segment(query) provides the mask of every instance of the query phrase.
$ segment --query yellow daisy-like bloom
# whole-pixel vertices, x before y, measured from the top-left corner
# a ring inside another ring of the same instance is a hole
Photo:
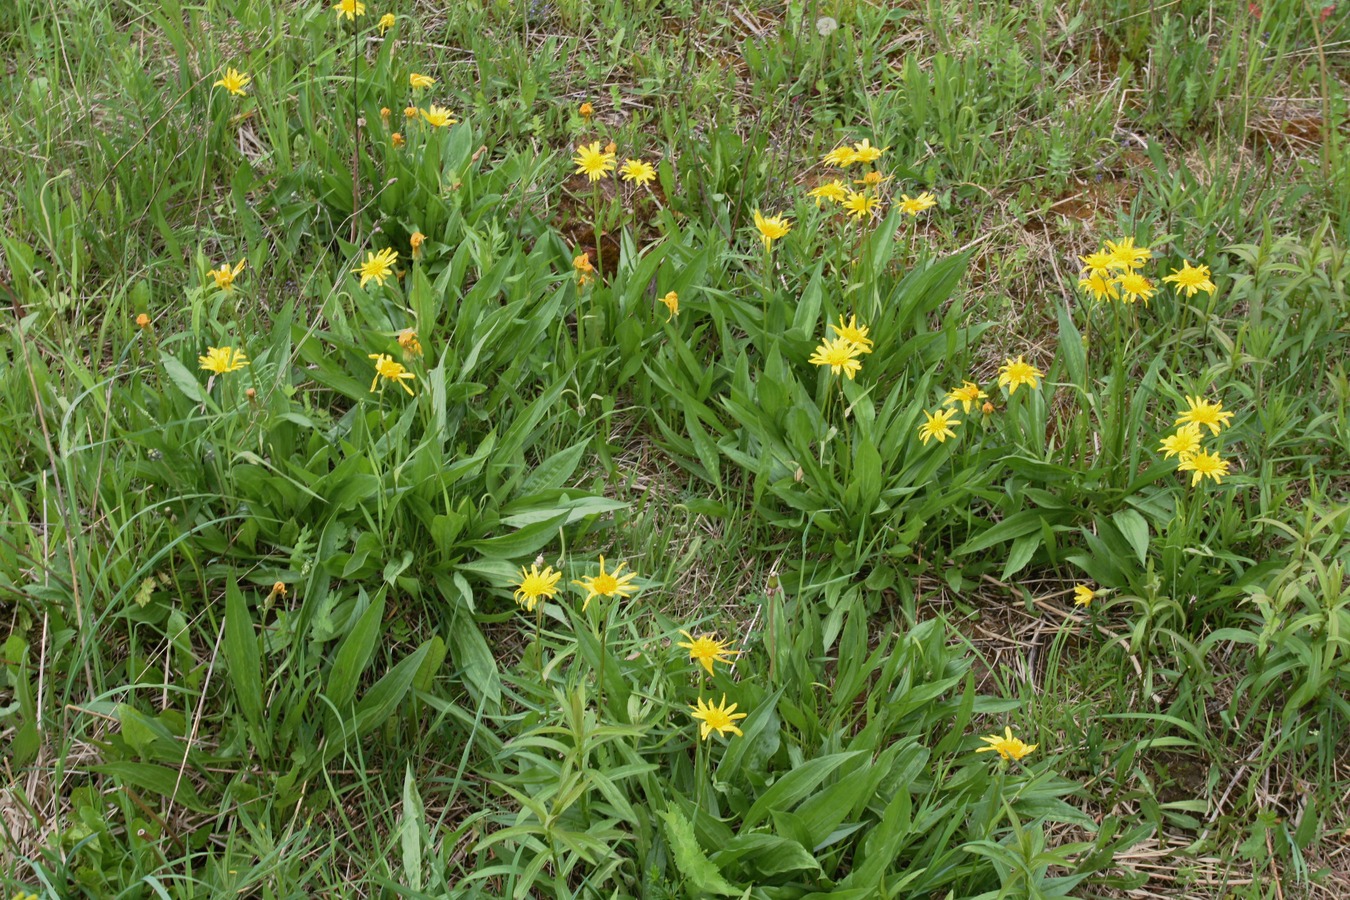
[[[1119,242],[1105,241],[1105,252],[1110,256],[1110,268],[1126,271],[1131,271],[1141,266],[1151,258],[1151,252],[1149,248],[1135,246],[1133,237],[1125,237]]]
[[[369,354],[368,358],[375,360],[375,375],[372,381],[370,392],[376,392],[378,383],[382,378],[396,383],[411,396],[415,393],[406,382],[417,377],[412,373],[407,371],[405,367],[386,354]]]
[[[1119,299],[1119,291],[1115,282],[1098,274],[1093,273],[1079,280],[1078,284],[1079,288],[1092,295],[1097,303],[1107,299]]]
[[[365,3],[360,0],[339,0],[339,2],[332,7],[336,14],[338,19],[345,18],[352,21],[357,17],[365,14]]]
[[[845,145],[836,148],[826,153],[822,159],[823,165],[845,168],[860,160],[852,147]]]
[[[772,242],[785,236],[791,229],[791,223],[785,216],[774,216],[764,217],[759,210],[755,210],[753,215],[755,225],[767,249],[771,249]]]
[[[426,239],[425,235],[419,231],[414,231],[410,237],[410,243],[411,253],[414,259],[418,258],[422,251],[422,247]]]
[[[431,87],[436,83],[436,79],[430,76],[419,73],[411,73],[409,76],[409,82],[412,89],[421,89]]]
[[[826,200],[841,203],[847,198],[850,193],[844,182],[836,180],[823,184],[810,191],[808,195],[815,198],[818,207]]]
[[[1176,470],[1192,472],[1192,486],[1197,485],[1205,477],[1211,477],[1217,485],[1222,482],[1222,478],[1230,474],[1229,469],[1230,463],[1216,453],[1201,450],[1181,458]]]
[[[921,192],[917,197],[911,198],[906,194],[902,194],[898,207],[902,213],[915,217],[926,210],[936,206],[937,202],[935,196],[930,192]]]
[[[862,178],[854,181],[855,184],[863,185],[867,187],[876,187],[883,183],[887,179],[881,175],[879,171],[873,170],[867,172]]]
[[[391,134],[391,144],[396,149],[402,148],[407,143],[404,137],[401,133],[395,132]]]
[[[1086,256],[1080,256],[1079,260],[1082,265],[1081,275],[1090,276],[1106,280],[1113,278],[1112,265],[1112,255],[1104,250],[1099,250]]]
[[[1021,760],[1037,748],[1037,744],[1027,745],[1019,739],[1012,736],[1011,728],[1006,726],[1004,736],[993,735],[980,738],[991,746],[978,748],[975,752],[997,752],[1003,760]]]
[[[1142,299],[1147,307],[1150,298],[1156,293],[1156,289],[1150,280],[1138,272],[1127,271],[1116,280],[1116,284],[1120,291],[1122,302],[1132,303]]]
[[[632,572],[620,574],[626,563],[622,562],[611,572],[605,572],[605,559],[601,555],[599,563],[600,570],[597,576],[584,576],[582,580],[575,580],[571,583],[586,589],[587,593],[583,603],[583,612],[585,612],[590,601],[597,596],[606,598],[613,597],[628,598],[638,589],[631,583],[637,576]]]
[[[679,314],[679,300],[677,292],[671,291],[662,297],[658,298],[658,301],[666,306],[670,314],[668,321]]]
[[[731,643],[717,640],[715,633],[703,634],[695,638],[687,631],[680,631],[682,635],[688,639],[690,643],[678,642],[677,646],[688,649],[690,660],[699,662],[707,671],[710,676],[714,674],[714,663],[729,664],[738,652],[731,649]]]
[[[243,351],[228,347],[209,347],[205,356],[199,356],[199,365],[201,369],[218,374],[223,374],[240,370],[248,366],[249,362]]]
[[[1184,292],[1188,298],[1193,296],[1198,291],[1204,291],[1212,294],[1217,288],[1210,278],[1211,273],[1208,265],[1191,266],[1188,260],[1184,260],[1182,268],[1163,278],[1163,282],[1170,282],[1175,284],[1178,294]]]
[[[416,329],[412,328],[408,328],[399,332],[396,339],[406,356],[421,356],[423,353],[423,349],[420,343]]]
[[[620,170],[621,177],[624,181],[633,182],[643,185],[649,184],[656,179],[656,169],[650,164],[640,160],[628,159]]]
[[[1034,389],[1039,386],[1038,379],[1043,378],[1043,373],[1030,364],[1025,362],[1021,354],[1015,361],[1009,358],[1000,368],[998,383],[1000,387],[1007,387],[1010,396],[1014,393],[1018,386],[1024,384]]]
[[[944,443],[948,437],[956,438],[956,433],[950,426],[960,424],[960,420],[955,419],[956,410],[939,410],[932,413],[924,412],[927,421],[919,426],[919,430],[921,442],[926,446],[930,439],[936,438],[939,443]]]
[[[1158,450],[1163,453],[1165,459],[1175,455],[1182,459],[1199,451],[1201,446],[1200,424],[1191,423],[1181,427],[1173,434],[1162,439]]]
[[[251,82],[251,77],[233,68],[228,68],[222,78],[214,82],[213,86],[223,87],[230,93],[237,96],[246,96],[246,86]]]
[[[1079,606],[1086,607],[1090,605],[1095,596],[1095,593],[1091,586],[1084,584],[1075,585],[1074,592],[1074,606]]]
[[[1174,424],[1179,425],[1190,423],[1208,427],[1213,435],[1218,435],[1222,427],[1227,427],[1234,413],[1223,411],[1222,402],[1212,403],[1200,396],[1192,397],[1187,394],[1186,399],[1188,409],[1177,418]]]
[[[959,403],[963,408],[964,413],[969,414],[974,404],[980,400],[988,397],[978,384],[964,380],[962,386],[950,390],[946,395],[944,401],[944,406],[953,406]]]
[[[608,173],[616,170],[616,162],[615,153],[607,148],[603,151],[598,140],[588,145],[580,145],[577,149],[577,155],[572,158],[572,162],[578,167],[573,174],[585,174],[591,182],[597,182]]]
[[[720,736],[730,732],[738,736],[744,735],[736,724],[737,720],[746,718],[747,714],[734,712],[739,704],[726,705],[726,695],[724,694],[719,704],[713,705],[700,697],[697,701],[697,705],[691,708],[691,716],[700,723],[701,738],[706,740],[715,730]]]
[[[452,113],[448,108],[441,107],[435,104],[430,104],[427,110],[422,111],[421,115],[426,122],[433,127],[446,127],[457,122]]]
[[[520,572],[521,580],[513,595],[516,603],[532,613],[541,598],[553,599],[557,591],[557,586],[562,574],[547,565],[541,573],[536,562],[527,570],[522,566]]]
[[[850,191],[843,202],[843,206],[850,216],[860,221],[865,217],[870,217],[873,211],[879,207],[880,203],[879,199],[870,196],[864,193]]]
[[[832,340],[824,338],[808,361],[819,366],[829,366],[833,374],[844,373],[849,380],[853,380],[863,364],[856,358],[862,351],[856,343],[843,337]]]
[[[392,13],[386,13],[381,16],[378,25],[381,35],[384,35],[387,30],[393,27],[396,23],[396,16]]]
[[[397,252],[391,248],[385,248],[377,253],[368,253],[366,261],[354,270],[355,274],[359,274],[361,278],[360,284],[363,289],[370,280],[374,280],[381,286],[385,284],[385,279],[392,274],[394,264],[397,260],[398,256]]]
[[[870,330],[867,326],[859,325],[856,321],[856,315],[851,315],[846,323],[841,312],[838,324],[829,323],[828,327],[834,331],[838,337],[852,342],[860,353],[872,353],[873,342],[868,336]]]
[[[245,267],[246,259],[242,258],[232,269],[227,262],[218,270],[210,270],[210,274],[219,290],[232,291],[233,282]]]
[[[853,145],[853,157],[857,162],[870,163],[876,161],[888,148],[879,148],[871,146],[867,138],[861,141]]]
[[[593,105],[589,101],[585,101],[580,106],[577,113],[584,119],[588,121],[594,116],[595,112]]]

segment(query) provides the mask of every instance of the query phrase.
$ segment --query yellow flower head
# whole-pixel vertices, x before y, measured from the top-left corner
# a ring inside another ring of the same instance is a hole
[[[333,7],[338,19],[345,18],[352,21],[357,17],[365,14],[365,3],[360,0],[340,0]]]
[[[421,89],[431,87],[436,83],[436,79],[430,76],[419,73],[411,73],[409,76],[409,82],[412,89]]]
[[[855,220],[860,221],[864,218],[869,217],[880,205],[880,200],[863,193],[849,191],[843,203],[843,207]]]
[[[391,133],[391,145],[396,149],[402,148],[406,144],[406,140],[402,134],[398,132]]]
[[[614,152],[607,149],[602,150],[598,140],[588,145],[580,145],[577,149],[577,155],[572,158],[572,162],[578,167],[573,174],[585,174],[591,182],[597,182],[608,173],[615,171],[617,165]]]
[[[448,108],[441,107],[433,103],[429,105],[427,110],[422,111],[422,116],[425,121],[433,127],[446,127],[457,122],[452,113]]]
[[[1202,450],[1182,457],[1177,467],[1177,471],[1190,471],[1193,475],[1191,485],[1195,486],[1205,477],[1209,477],[1217,484],[1222,483],[1222,478],[1228,475],[1230,463],[1216,453]]]
[[[1187,394],[1186,399],[1188,409],[1177,418],[1174,424],[1179,425],[1189,423],[1208,427],[1213,435],[1218,435],[1222,427],[1227,427],[1234,413],[1222,411],[1222,402],[1212,403],[1200,396],[1192,397]]]
[[[411,253],[414,259],[418,258],[422,251],[422,247],[426,239],[425,235],[419,231],[414,231],[410,237],[410,243]]]
[[[233,282],[245,267],[246,259],[242,258],[232,269],[227,262],[218,270],[210,270],[210,274],[219,290],[232,291]]]
[[[392,13],[384,13],[381,17],[378,23],[379,30],[382,35],[396,24],[396,16]]]
[[[416,329],[412,328],[408,328],[399,332],[396,338],[397,341],[407,357],[422,355],[423,349],[420,343]]]
[[[784,216],[774,216],[764,217],[759,210],[754,210],[754,223],[767,249],[771,249],[772,242],[785,236],[791,229],[791,222]]]
[[[361,276],[360,286],[364,288],[370,280],[375,280],[380,286],[384,285],[386,278],[392,274],[394,264],[397,260],[399,254],[391,248],[385,248],[377,253],[368,253],[366,260],[354,271]]]
[[[632,572],[620,574],[626,563],[622,562],[612,571],[607,573],[605,569],[605,560],[601,555],[599,565],[599,574],[595,576],[584,576],[582,580],[575,580],[571,583],[586,589],[587,593],[583,603],[583,612],[585,612],[590,601],[597,596],[607,598],[616,596],[626,599],[638,589],[631,584],[637,576]]]
[[[585,101],[580,106],[577,113],[584,119],[588,121],[594,116],[595,112],[593,105],[589,101]]]
[[[698,698],[696,706],[692,707],[691,717],[700,722],[701,739],[706,740],[715,730],[720,736],[730,732],[738,736],[744,735],[736,724],[737,720],[745,718],[747,714],[734,712],[739,704],[726,705],[726,695],[724,694],[719,704],[715,705],[705,702],[704,698]]]
[[[1119,242],[1105,241],[1105,252],[1110,256],[1110,268],[1126,271],[1131,271],[1141,266],[1151,258],[1151,252],[1148,248],[1135,246],[1133,237],[1125,237]]]
[[[931,192],[921,192],[917,197],[911,198],[906,194],[901,194],[901,200],[898,206],[901,212],[914,217],[938,204],[935,197]]]
[[[870,163],[876,161],[888,148],[879,148],[871,146],[867,138],[861,141],[853,145],[853,157],[857,162]]]
[[[1198,291],[1204,291],[1212,294],[1217,288],[1210,278],[1210,270],[1207,265],[1191,266],[1188,260],[1184,260],[1182,268],[1163,278],[1163,282],[1170,282],[1175,284],[1178,294],[1184,292],[1187,297],[1192,297]]]
[[[975,752],[997,752],[1003,760],[1020,760],[1028,755],[1036,749],[1038,745],[1034,744],[1029,745],[1012,736],[1011,728],[1006,726],[1004,736],[993,735],[980,738],[990,745],[978,748]]]
[[[214,82],[212,86],[219,86],[225,88],[229,93],[239,96],[246,96],[246,86],[251,82],[251,77],[233,68],[228,68],[222,78]]]
[[[1079,259],[1082,264],[1081,274],[1085,276],[1094,276],[1105,280],[1112,278],[1112,255],[1104,250],[1099,250],[1087,256],[1080,256]]]
[[[739,651],[731,650],[731,643],[717,640],[715,633],[700,635],[696,638],[686,631],[680,631],[682,635],[688,639],[689,643],[680,642],[676,645],[689,650],[690,660],[699,662],[710,675],[714,675],[714,663],[728,664]]]
[[[419,117],[420,110],[415,106],[410,105],[410,106],[405,107],[404,112],[405,118],[411,119]]]
[[[974,404],[979,400],[988,396],[977,384],[969,381],[963,381],[963,385],[948,392],[944,400],[944,406],[953,406],[959,403],[963,408],[964,413],[969,414]]]
[[[1025,362],[1021,354],[1015,361],[1009,358],[1000,368],[998,383],[1000,387],[1007,387],[1010,396],[1014,393],[1018,386],[1024,384],[1034,389],[1039,386],[1038,379],[1043,378],[1043,373],[1030,364]]]
[[[823,165],[845,168],[860,160],[852,147],[845,145],[836,148],[826,153],[822,159]]]
[[[921,442],[926,446],[930,439],[936,438],[939,443],[944,443],[948,437],[956,438],[956,433],[950,426],[960,424],[960,420],[955,419],[956,410],[940,410],[930,413],[924,412],[926,422],[919,426],[919,430]]]
[[[1078,283],[1079,288],[1092,295],[1097,302],[1107,299],[1119,299],[1119,291],[1114,281],[1106,277],[1094,273],[1081,278]]]
[[[656,179],[656,169],[650,164],[640,160],[628,159],[620,170],[621,177],[624,181],[633,182],[643,185],[649,184]]]
[[[270,592],[270,597],[286,597],[288,593],[287,585],[282,581],[275,581]]]
[[[837,179],[820,185],[809,192],[809,196],[815,197],[818,208],[824,199],[841,203],[847,198],[850,192],[843,182]]]
[[[881,175],[879,171],[873,170],[868,172],[860,179],[856,179],[853,183],[869,187],[876,187],[880,185],[887,179]]]
[[[513,596],[518,605],[525,607],[527,611],[533,611],[541,598],[553,599],[557,591],[557,586],[562,573],[553,570],[551,566],[546,566],[541,573],[536,562],[527,570],[522,566],[520,572],[521,580]]]
[[[856,357],[863,352],[857,344],[843,337],[838,337],[832,340],[824,338],[808,361],[819,366],[829,366],[833,374],[845,374],[848,379],[852,381],[863,364]]]
[[[142,329],[151,329],[151,318],[145,313],[137,314],[135,321],[136,325]]]
[[[1162,439],[1159,449],[1163,454],[1165,459],[1175,455],[1182,459],[1199,451],[1201,447],[1200,424],[1190,423],[1181,427],[1173,434]]]
[[[249,365],[245,352],[228,347],[209,347],[206,354],[199,357],[199,365],[201,369],[218,374],[223,374],[240,370]]]
[[[671,291],[662,297],[658,298],[658,301],[666,306],[669,311],[671,318],[679,315],[679,300],[677,292]]]
[[[1086,607],[1090,605],[1095,596],[1095,592],[1091,586],[1084,584],[1075,585],[1074,592],[1074,606],[1079,606]]]
[[[372,381],[370,392],[376,392],[378,383],[382,378],[396,383],[411,396],[415,393],[406,382],[417,377],[412,373],[407,371],[403,365],[394,360],[388,354],[369,354],[368,358],[375,360],[375,375]]]
[[[846,323],[841,312],[838,324],[829,323],[828,327],[834,331],[838,337],[852,342],[860,353],[872,353],[873,342],[868,336],[870,330],[867,326],[859,325],[856,321],[856,315],[851,315]]]
[[[589,259],[589,250],[573,258],[573,266],[577,273],[578,281],[578,285],[584,285],[590,281],[596,270]]]
[[[1126,271],[1115,282],[1120,291],[1122,301],[1126,303],[1133,303],[1142,299],[1147,307],[1150,298],[1156,293],[1156,289],[1150,280],[1136,271]]]

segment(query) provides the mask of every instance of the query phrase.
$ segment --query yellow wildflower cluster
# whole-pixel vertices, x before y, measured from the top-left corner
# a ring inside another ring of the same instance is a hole
[[[843,177],[837,177],[814,188],[808,194],[815,198],[818,206],[827,201],[839,204],[848,215],[858,222],[877,216],[882,205],[881,188],[887,179],[874,165],[889,148],[880,148],[872,146],[867,138],[851,146],[843,145],[828,152],[821,160],[824,165],[844,169],[857,165],[864,167],[859,178],[853,180],[851,186]]]
[[[808,361],[818,366],[829,366],[833,375],[843,373],[850,380],[854,379],[862,364],[858,357],[872,352],[873,342],[868,336],[869,327],[858,324],[854,315],[846,321],[841,313],[838,324],[829,324],[826,329],[835,331],[835,338],[824,337]]]
[[[1207,451],[1202,444],[1202,428],[1208,428],[1212,436],[1217,436],[1223,428],[1228,426],[1234,413],[1223,410],[1221,401],[1212,403],[1203,397],[1187,395],[1185,399],[1187,407],[1175,421],[1176,431],[1162,439],[1159,448],[1165,459],[1177,457],[1177,472],[1192,472],[1192,486],[1198,485],[1203,478],[1209,477],[1218,485],[1229,473],[1230,462],[1216,452]]]
[[[644,186],[651,184],[656,178],[656,169],[651,163],[638,159],[628,158],[620,168],[617,161],[617,146],[611,142],[602,148],[599,140],[577,146],[572,162],[577,166],[574,174],[587,176],[588,180],[593,183],[598,182],[610,173],[617,171],[623,181]]]
[[[954,407],[960,405],[964,414],[969,415],[979,401],[985,400],[980,409],[986,416],[993,412],[993,405],[987,400],[988,395],[978,383],[963,379],[961,386],[950,389],[946,394],[942,405],[952,409],[939,409],[933,412],[924,411],[925,421],[918,428],[921,442],[926,446],[929,440],[935,439],[940,443],[957,436],[952,426],[961,424],[961,420],[955,418],[957,411]],[[997,383],[999,387],[1006,387],[1010,396],[1023,384],[1035,390],[1044,374],[1020,355],[1015,360],[1008,357],[1000,368]]]
[[[1124,237],[1118,242],[1110,241],[1093,253],[1078,258],[1082,265],[1078,286],[1099,301],[1109,299],[1132,303],[1142,300],[1147,306],[1151,297],[1156,293],[1156,286],[1139,270],[1152,256],[1149,248],[1136,246],[1133,237]]]

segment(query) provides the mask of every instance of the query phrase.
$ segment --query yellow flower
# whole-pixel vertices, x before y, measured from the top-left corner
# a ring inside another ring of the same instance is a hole
[[[1215,453],[1202,450],[1183,457],[1177,467],[1177,471],[1189,471],[1193,473],[1191,485],[1195,486],[1206,476],[1212,478],[1216,484],[1222,483],[1222,478],[1228,475],[1230,463]]]
[[[1144,247],[1136,247],[1132,237],[1125,237],[1119,243],[1110,241],[1105,242],[1105,252],[1110,256],[1110,268],[1131,271],[1141,266],[1151,258],[1151,251]]]
[[[1112,258],[1111,254],[1103,250],[1099,250],[1087,256],[1080,256],[1079,259],[1083,266],[1081,274],[1085,276],[1093,276],[1103,279],[1111,279]]]
[[[228,68],[222,78],[213,83],[213,86],[224,87],[229,93],[239,96],[246,96],[246,86],[251,82],[251,77],[233,68]]]
[[[410,242],[411,252],[414,259],[418,258],[421,253],[421,249],[426,239],[425,235],[419,231],[414,231],[410,237]]]
[[[872,353],[873,342],[868,336],[870,329],[866,326],[861,326],[856,323],[856,315],[851,315],[846,323],[841,312],[838,324],[829,323],[828,327],[834,330],[838,337],[852,342],[860,353]]]
[[[686,631],[679,632],[690,641],[688,643],[680,642],[676,645],[689,650],[690,660],[699,662],[707,671],[710,676],[714,674],[714,663],[730,664],[731,658],[739,652],[731,649],[731,643],[717,640],[715,633],[703,634],[696,638]]]
[[[604,556],[600,556],[600,573],[595,576],[584,576],[582,580],[574,580],[572,583],[586,589],[587,595],[583,603],[583,612],[585,612],[590,600],[598,596],[607,598],[614,596],[626,598],[638,589],[631,583],[637,576],[632,572],[620,575],[625,563],[621,562],[612,572],[606,572]]]
[[[149,330],[151,327],[151,319],[147,314],[142,313],[137,315],[135,322],[139,328]]]
[[[1084,584],[1075,585],[1074,592],[1074,605],[1086,607],[1090,605],[1095,596],[1095,593],[1091,586]]]
[[[409,78],[410,86],[414,89],[419,89],[431,87],[436,83],[436,79],[424,74],[416,73],[410,73]]]
[[[1156,293],[1156,289],[1150,281],[1143,275],[1133,271],[1127,271],[1116,280],[1116,285],[1120,288],[1121,300],[1126,303],[1132,303],[1142,299],[1147,307],[1150,298]]]
[[[404,137],[401,133],[395,132],[391,134],[391,144],[396,149],[402,148],[407,143]]]
[[[598,140],[588,145],[580,145],[577,149],[577,155],[572,158],[572,162],[578,167],[574,174],[585,174],[591,182],[598,182],[605,174],[616,170],[616,161],[614,152],[607,150],[602,151]]]
[[[410,106],[405,107],[404,112],[405,117],[410,119],[418,117],[420,110],[415,106],[410,105]]]
[[[1163,454],[1165,459],[1176,455],[1182,459],[1189,455],[1193,454],[1201,449],[1200,424],[1190,423],[1178,429],[1174,434],[1162,439],[1159,449]]]
[[[1034,389],[1039,386],[1038,379],[1043,377],[1043,373],[1030,364],[1025,362],[1021,354],[1015,361],[1009,358],[1000,368],[998,383],[1000,387],[1008,387],[1009,395],[1013,394],[1019,385],[1025,384]]]
[[[385,279],[392,274],[393,266],[399,254],[391,248],[385,248],[377,254],[368,252],[366,261],[354,271],[361,276],[360,286],[364,288],[370,280],[374,280],[381,286],[385,284]]]
[[[1187,394],[1186,399],[1188,409],[1177,418],[1174,424],[1194,423],[1198,426],[1202,425],[1208,427],[1213,435],[1218,435],[1222,426],[1227,428],[1234,413],[1222,411],[1222,402],[1212,403],[1200,396],[1192,397]]]
[[[584,119],[588,121],[594,116],[595,112],[593,105],[588,101],[581,104],[578,110],[579,115]]]
[[[866,163],[875,162],[888,148],[879,148],[871,146],[868,139],[863,139],[862,141],[853,145],[853,157],[855,161]]]
[[[287,587],[283,581],[275,581],[272,587],[269,595],[269,599],[277,597],[286,597],[288,593]]]
[[[854,183],[870,187],[876,187],[886,180],[879,171],[873,170],[867,172],[862,179],[855,180]]]
[[[677,292],[671,291],[657,300],[666,306],[670,313],[671,318],[679,315],[679,300]]]
[[[340,0],[333,7],[338,19],[345,17],[352,22],[357,16],[365,15],[365,3],[360,0]]]
[[[235,279],[245,267],[246,259],[242,258],[232,269],[227,262],[218,270],[210,270],[210,275],[214,280],[217,288],[226,291],[232,290],[232,286]]]
[[[378,23],[379,30],[382,36],[389,28],[393,28],[396,23],[396,16],[392,13],[384,13],[381,17]]]
[[[541,598],[553,599],[557,591],[557,586],[562,573],[553,570],[551,566],[546,566],[542,572],[538,570],[538,564],[534,563],[528,571],[522,566],[520,571],[521,581],[514,593],[514,598],[518,605],[524,606],[529,611],[533,611]]]
[[[854,163],[859,161],[856,152],[850,147],[846,145],[836,148],[826,153],[822,159],[822,164],[836,167],[845,168]]]
[[[975,382],[963,381],[962,386],[949,391],[944,400],[944,405],[951,406],[960,403],[965,413],[969,414],[975,402],[988,396]]]
[[[245,352],[228,347],[209,347],[206,354],[199,357],[199,365],[201,369],[218,374],[223,374],[240,370],[249,365]]]
[[[628,159],[621,169],[621,176],[624,181],[635,182],[642,185],[650,184],[656,177],[656,171],[652,165],[643,161]]]
[[[1107,299],[1119,299],[1119,292],[1114,281],[1094,273],[1080,279],[1078,283],[1079,288],[1092,295],[1097,302]]]
[[[441,107],[435,104],[430,104],[427,110],[422,111],[422,116],[427,123],[434,127],[446,127],[457,122],[448,108]]]
[[[754,223],[767,249],[771,249],[772,242],[785,236],[791,230],[791,222],[784,216],[774,216],[764,217],[759,210],[754,210]]]
[[[423,351],[415,328],[408,328],[399,332],[396,339],[406,356],[421,356]]]
[[[995,735],[987,736],[980,738],[991,745],[979,748],[975,752],[997,752],[1003,760],[1020,760],[1035,750],[1038,745],[1034,744],[1028,745],[1013,736],[1010,727],[1007,727],[1003,736]]]
[[[407,371],[403,365],[393,360],[388,354],[369,354],[368,358],[375,360],[375,376],[372,381],[370,392],[376,392],[378,383],[381,378],[395,382],[411,396],[415,393],[405,382],[416,377],[413,373]]]
[[[1163,278],[1163,282],[1170,282],[1174,283],[1179,294],[1184,291],[1187,297],[1192,297],[1198,291],[1204,291],[1212,294],[1216,288],[1215,284],[1210,280],[1210,270],[1207,265],[1191,266],[1188,260],[1184,260],[1182,268]]]
[[[939,443],[944,443],[948,436],[953,438],[957,436],[950,426],[960,424],[960,420],[955,420],[956,410],[939,410],[933,413],[924,412],[927,421],[919,427],[921,442],[926,446],[930,439],[936,438]]]
[[[850,191],[842,205],[849,215],[860,221],[865,217],[870,217],[871,213],[881,204],[879,200],[864,193]]]
[[[901,212],[914,217],[937,204],[935,196],[930,192],[924,191],[914,198],[910,198],[907,194],[901,194],[901,200],[898,206]]]
[[[591,277],[596,271],[589,259],[589,250],[574,258],[573,263],[574,268],[578,274],[578,284],[583,286],[591,280]]]
[[[808,195],[816,198],[817,206],[821,205],[822,200],[828,200],[841,203],[847,198],[850,192],[843,182],[837,179],[836,180],[823,184],[810,191]]]
[[[857,344],[841,336],[833,340],[824,338],[808,361],[819,366],[829,366],[833,374],[839,375],[841,371],[852,381],[863,364],[855,358],[862,352]]]
[[[697,706],[691,707],[692,711],[691,716],[700,723],[701,738],[705,740],[716,730],[720,736],[730,732],[738,736],[743,736],[742,730],[735,724],[737,720],[745,718],[748,714],[735,712],[738,704],[726,705],[726,695],[724,694],[720,703],[714,706],[700,697],[697,701]]]

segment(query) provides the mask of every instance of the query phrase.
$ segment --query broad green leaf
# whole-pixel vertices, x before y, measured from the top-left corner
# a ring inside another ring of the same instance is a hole
[[[661,814],[665,827],[665,831],[676,867],[687,880],[686,891],[695,898],[699,892],[716,894],[720,896],[736,896],[742,892],[728,883],[716,865],[710,861],[697,840],[692,825],[677,808],[671,807]]]
[[[227,581],[224,651],[228,677],[240,709],[260,740],[264,732],[261,726],[265,699],[262,681],[260,648],[248,607],[234,578]]]

